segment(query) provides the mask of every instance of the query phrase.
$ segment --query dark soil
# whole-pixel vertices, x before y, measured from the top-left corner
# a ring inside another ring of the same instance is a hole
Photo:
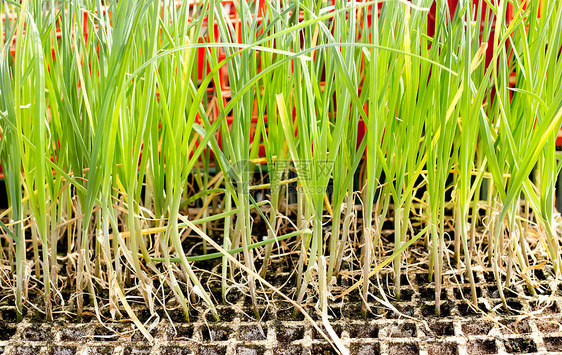
[[[467,346],[467,350],[469,354],[479,355],[482,354],[497,354],[497,348],[494,340],[485,340],[479,339],[477,340],[472,340],[468,342]]]
[[[472,296],[471,289],[472,288],[466,286],[459,289],[459,288],[455,287],[453,291],[454,293],[455,299],[460,300],[464,297],[465,299],[470,300]],[[482,289],[479,287],[475,287],[476,291],[477,297],[481,297],[482,295]]]
[[[265,340],[267,337],[267,328],[258,324],[254,325],[248,325],[240,326],[238,336],[238,340],[249,341]]]
[[[360,343],[352,343],[350,347],[350,352],[351,354],[362,355],[379,355],[380,353],[380,345],[377,343],[362,344]]]
[[[550,333],[559,332],[560,330],[560,323],[557,321],[545,321],[541,320],[536,322],[538,330],[543,333]]]
[[[562,337],[544,337],[543,340],[547,351],[552,352],[558,352],[562,351]]]
[[[5,309],[1,311],[2,319],[3,320],[7,322],[15,323],[17,320],[17,315],[15,309]]]
[[[419,352],[418,345],[413,343],[392,343],[390,344],[389,345],[389,354],[402,355],[415,355],[419,354]]]
[[[288,326],[280,325],[276,327],[276,331],[277,341],[280,343],[288,343],[304,338],[304,326]]]
[[[431,304],[422,304],[422,315],[427,318],[434,317],[436,317],[435,312],[435,305]],[[443,317],[447,317],[451,315],[452,306],[453,306],[451,302],[447,301],[445,301],[441,303],[440,308],[440,316]]]
[[[259,345],[240,345],[236,347],[236,354],[245,355],[261,355],[265,354],[266,350],[267,349],[263,346]]]
[[[54,347],[50,349],[49,354],[52,355],[72,355],[76,354],[76,348],[74,347]]]
[[[432,331],[434,336],[453,336],[454,334],[454,328],[453,323],[449,322],[432,322],[428,324],[431,331]]]
[[[332,327],[336,334],[341,337],[342,331],[343,333],[343,328],[342,326],[338,324],[333,324]],[[313,328],[312,333],[312,339],[324,340],[324,337],[315,329],[317,328]],[[327,332],[322,324],[319,327],[323,332],[327,334]]]
[[[229,307],[217,307],[217,312],[219,316],[219,322],[231,322],[233,321],[235,316],[235,312]],[[206,313],[205,318],[210,322],[216,322],[216,321],[211,312],[207,312],[209,313]]]
[[[77,341],[81,341],[85,340],[84,338],[86,335],[86,330],[82,328],[64,328],[60,330],[61,337],[61,341],[70,341],[68,342]]]
[[[8,340],[14,336],[17,330],[15,326],[12,326],[0,321],[0,341]]]
[[[46,327],[37,326],[33,325],[26,328],[24,330],[22,335],[24,340],[31,341],[45,341],[51,339],[52,339],[52,333],[50,328]]]
[[[497,285],[490,285],[486,287],[487,293],[487,295],[491,298],[500,299],[500,294]],[[517,297],[516,293],[509,289],[503,289],[504,295],[506,297]]]
[[[22,346],[24,347],[17,347],[13,353],[15,355],[34,355],[40,352],[38,347],[26,346]]]
[[[179,340],[187,340],[193,338],[193,333],[194,331],[193,326],[187,325],[179,325],[174,328],[170,326],[166,331],[166,336],[167,334],[168,339]]]
[[[428,354],[431,355],[456,355],[459,353],[458,349],[458,345],[454,343],[442,342],[437,342],[429,344],[428,349]]]
[[[404,314],[406,316],[413,317],[415,314],[417,307],[410,304],[394,303],[393,302],[393,306],[400,312],[399,314],[393,311],[389,310],[385,311],[384,314],[389,318],[395,319],[399,318],[403,318]],[[431,316],[435,316],[434,309],[433,312]],[[423,305],[422,308],[423,310]],[[374,319],[374,314],[373,317]]]
[[[531,328],[530,328],[528,320],[524,319],[506,319],[499,322],[505,327],[501,329],[503,334],[526,334],[531,332]]]
[[[401,324],[393,326],[389,326],[387,329],[387,336],[395,338],[403,338],[416,337],[417,333],[415,324],[413,323],[403,323],[405,324]]]
[[[115,341],[119,339],[119,335],[117,334],[113,331],[104,327],[96,327],[94,330],[94,334],[93,339],[97,341]]]
[[[374,319],[377,313],[382,313],[376,308],[371,307],[371,311],[373,311],[376,313],[364,313],[362,308],[362,304],[360,302],[348,304],[343,307],[342,314],[343,317],[350,320],[355,320]]]
[[[350,329],[349,334],[351,338],[377,338],[379,334],[379,328],[377,324],[354,324]]]
[[[288,308],[280,310],[277,313],[277,319],[278,319],[282,321],[300,321],[304,320],[304,315],[300,312],[295,313],[297,314],[293,314],[293,308]]]
[[[434,287],[425,287],[420,289],[420,297],[422,300],[431,301],[435,300],[435,296],[436,292]],[[447,298],[446,290],[442,289],[440,295],[441,293],[441,300],[446,300]]]
[[[270,310],[269,309],[260,307],[259,309],[258,307],[258,315],[255,314],[253,308],[244,308],[241,315],[242,321],[259,321],[264,322],[268,321],[272,319],[272,315]]]
[[[505,348],[507,353],[535,353],[541,343],[536,337],[543,338],[547,352],[562,351],[560,299],[556,298],[550,303],[526,299],[506,289],[508,311],[502,308],[495,284],[478,284],[477,293],[480,298],[480,312],[469,307],[470,287],[466,283],[454,286],[446,284],[447,290],[442,292],[441,316],[435,316],[434,285],[428,282],[427,274],[423,270],[403,279],[401,302],[393,299],[392,277],[384,276],[388,299],[400,314],[378,303],[371,295],[368,303],[370,311],[363,313],[361,297],[357,291],[331,301],[328,306],[328,314],[333,328],[353,354],[380,354],[383,349],[389,354],[418,354],[423,351],[429,354],[459,354],[466,340],[467,354],[491,354]],[[298,311],[295,316],[292,305],[271,296],[272,302],[265,304],[262,296],[257,303],[258,317],[254,312],[250,297],[234,289],[229,290],[233,306],[222,303],[219,283],[212,279],[207,286],[218,302],[217,307],[221,320],[216,322],[207,308],[197,301],[190,310],[190,317],[187,321],[178,304],[172,301],[166,305],[167,311],[158,306],[152,313],[135,304],[139,319],[148,326],[159,317],[162,323],[150,331],[159,344],[157,348],[148,347],[139,331],[133,332],[134,327],[123,312],[124,318],[116,321],[106,320],[107,329],[92,319],[93,311],[90,307],[84,316],[85,323],[77,324],[65,322],[38,323],[45,315],[29,311],[25,322],[17,325],[12,305],[6,304],[0,305],[0,355],[10,340],[16,339],[18,346],[8,345],[10,354],[35,354],[40,348],[47,349],[46,354],[72,355],[88,342],[88,354],[110,355],[118,347],[123,349],[122,355],[140,355],[156,353],[165,355],[188,354],[224,354],[228,351],[238,354],[275,354],[294,355],[335,353],[334,349]],[[325,329],[310,297],[302,304],[320,328]],[[284,270],[269,278],[281,282],[292,269],[272,263],[271,269]],[[543,310],[542,317],[525,315],[531,311]],[[517,284],[517,292],[523,295],[525,285]],[[380,296],[378,288],[372,287],[369,293]],[[102,308],[102,317],[110,317],[107,308]],[[68,314],[73,323],[77,321],[71,314],[76,311],[71,309]],[[536,328],[545,335],[530,333]],[[500,334],[491,338],[492,329]],[[413,319],[423,319],[426,323],[417,323]],[[168,315],[175,326],[170,325]],[[485,320],[494,318],[496,322]]]
[[[410,302],[415,293],[413,290],[409,289],[402,289],[401,292],[400,297],[401,295],[400,300],[402,302]]]
[[[325,355],[329,355],[336,354],[338,353],[333,349],[331,345],[327,343],[315,343],[317,344],[312,344],[311,349],[311,354]]]
[[[515,338],[513,339],[509,339],[504,342],[505,348],[508,353],[531,353],[537,351],[537,347],[535,343],[532,339],[524,338]]]
[[[303,353],[303,348],[299,345],[290,345],[286,346],[279,346],[274,348],[273,350],[273,354],[276,355],[302,355]]]
[[[234,331],[233,330],[227,327],[217,326],[210,326],[207,328],[202,329],[202,332],[203,340],[208,341],[224,341],[228,339],[228,335],[232,333]]]
[[[548,304],[540,303],[536,301],[531,301],[530,304],[532,310],[534,311],[538,311],[542,310],[542,315],[549,315],[559,313],[558,307],[557,307],[556,303]]]
[[[457,307],[459,312],[459,315],[463,317],[470,317],[480,315],[481,313],[479,310],[475,309],[475,307],[471,304],[466,301],[460,301]],[[483,303],[479,303],[478,308],[481,310],[486,310],[486,308],[484,304]]]
[[[495,323],[488,321],[471,321],[469,322],[464,322],[461,327],[463,334],[468,335],[487,335],[493,327]]]

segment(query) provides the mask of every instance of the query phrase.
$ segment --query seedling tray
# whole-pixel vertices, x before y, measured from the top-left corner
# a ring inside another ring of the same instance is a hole
[[[389,299],[390,307],[377,302],[369,302],[372,311],[365,319],[361,312],[361,302],[358,293],[352,293],[330,304],[331,325],[352,354],[481,354],[550,353],[562,352],[562,294],[556,281],[546,274],[540,274],[537,289],[540,295],[536,298],[528,297],[520,284],[507,291],[507,303],[513,310],[507,311],[503,308],[490,273],[481,270],[476,272],[480,311],[471,308],[463,297],[467,295],[469,284],[455,284],[453,274],[446,279],[443,295],[443,317],[433,316],[433,284],[427,281],[427,274],[423,271],[410,272],[402,288],[403,300],[399,302]],[[235,292],[239,297],[229,298],[232,304],[217,306],[222,320],[216,323],[202,308],[193,313],[190,322],[182,322],[180,310],[159,310],[160,321],[143,318],[142,308],[137,310],[141,320],[145,321],[156,342],[149,344],[130,322],[110,322],[104,327],[92,316],[86,317],[81,324],[73,322],[41,323],[40,316],[28,315],[23,322],[15,323],[15,308],[8,306],[1,307],[0,334],[0,353],[9,354],[160,354],[164,355],[189,354],[330,354],[337,353],[302,314],[293,317],[292,306],[274,295],[268,302],[259,302],[260,320],[255,319],[249,298]],[[314,304],[307,304],[307,309],[319,327],[324,328],[314,309]],[[290,276],[287,270],[275,274],[278,286]]]

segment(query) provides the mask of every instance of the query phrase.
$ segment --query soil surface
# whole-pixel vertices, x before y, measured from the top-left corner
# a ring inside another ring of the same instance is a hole
[[[363,315],[360,294],[352,293],[330,304],[329,311],[331,326],[351,354],[479,354],[562,353],[562,293],[558,291],[556,282],[545,276],[537,288],[554,290],[547,295],[530,298],[520,284],[505,292],[507,308],[502,307],[494,280],[484,272],[477,272],[479,309],[475,309],[467,300],[470,292],[468,284],[455,284],[446,280],[442,296],[441,317],[435,317],[434,286],[423,272],[409,274],[402,287],[402,299],[398,301],[387,295],[388,304],[369,303],[371,312]],[[153,344],[149,344],[129,320],[99,324],[93,312],[81,322],[68,316],[64,322],[43,323],[41,314],[28,313],[23,322],[15,323],[15,308],[9,305],[0,305],[0,354],[46,354],[61,355],[84,354],[160,354],[165,355],[188,354],[286,354],[336,354],[335,350],[321,334],[325,328],[312,303],[305,305],[318,329],[301,314],[293,314],[293,307],[277,297],[258,301],[257,309],[259,314],[255,314],[251,298],[233,291],[228,298],[229,303],[218,306],[218,312],[222,320],[216,323],[206,309],[200,305],[191,313],[189,322],[179,309],[157,309],[156,316],[144,309],[136,309],[137,313],[155,340]],[[280,270],[271,281],[279,287],[290,277],[290,270]],[[285,292],[295,292],[289,288]]]

